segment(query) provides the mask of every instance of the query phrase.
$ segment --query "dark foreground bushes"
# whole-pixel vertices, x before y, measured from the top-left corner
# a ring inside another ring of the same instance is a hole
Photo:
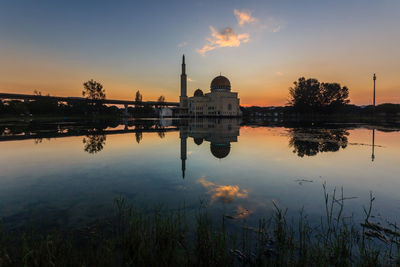
[[[69,231],[55,231],[44,234],[31,230],[7,232],[2,230],[0,238],[0,266],[365,266],[394,265],[398,264],[399,239],[400,235],[395,224],[390,224],[386,227],[371,222],[372,195],[370,208],[365,209],[365,219],[360,224],[354,222],[352,218],[344,217],[343,212],[345,198],[335,192],[329,196],[324,187],[324,197],[326,212],[320,223],[312,224],[306,219],[305,213],[301,212],[298,219],[288,221],[283,210],[276,205],[274,215],[268,219],[260,219],[258,227],[247,226],[244,221],[237,223],[236,227],[227,227],[227,222],[238,218],[227,216],[221,216],[220,223],[213,223],[205,208],[200,209],[194,218],[186,214],[185,209],[172,212],[161,208],[156,209],[150,216],[136,210],[126,203],[124,199],[115,200],[115,214],[109,218],[79,230]]]

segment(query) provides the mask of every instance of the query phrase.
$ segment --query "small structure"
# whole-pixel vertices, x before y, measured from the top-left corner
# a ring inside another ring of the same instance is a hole
[[[173,116],[173,112],[171,108],[163,107],[159,109],[159,117],[171,117]]]

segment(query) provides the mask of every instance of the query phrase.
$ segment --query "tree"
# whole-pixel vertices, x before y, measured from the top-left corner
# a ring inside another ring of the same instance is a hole
[[[160,103],[164,103],[166,99],[162,94],[158,99],[157,101]]]
[[[161,104],[162,103],[164,103],[166,99],[165,98],[162,94],[158,99],[157,102]],[[163,107],[161,106],[163,105],[159,105],[155,107],[160,108]]]
[[[105,90],[103,87],[103,85],[91,79],[83,84],[84,88],[83,92],[82,90],[82,94],[85,98],[86,97],[91,100],[104,100],[106,96],[105,94]]]
[[[136,92],[135,101],[140,102],[142,102],[142,96],[139,90]]]
[[[342,87],[337,83],[321,83],[316,79],[305,79],[304,77],[300,77],[297,81],[294,82],[294,87],[289,88],[289,96],[290,94],[289,104],[293,106],[296,110],[301,111],[314,111],[318,110],[322,108],[331,107],[336,108],[347,104],[351,101],[348,100],[349,95],[349,91],[346,86]]]
[[[349,95],[349,91],[347,87],[346,86],[342,87],[337,83],[322,83],[321,86],[321,92],[323,97],[322,101],[324,106],[335,105],[342,105],[347,104],[351,101],[348,100]]]
[[[289,88],[290,98],[289,103],[297,109],[303,111],[309,109],[314,109],[320,106],[322,96],[320,90],[320,82],[316,79],[308,79],[306,80],[303,76],[294,82],[294,87]]]

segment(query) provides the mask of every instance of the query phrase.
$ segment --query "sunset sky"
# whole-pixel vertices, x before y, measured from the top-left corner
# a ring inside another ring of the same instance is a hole
[[[81,96],[83,82],[92,78],[102,83],[106,89],[107,99],[133,99],[136,91],[141,90],[145,100],[154,100],[161,95],[165,95],[167,101],[179,101],[180,68],[182,53],[186,56],[189,96],[198,88],[208,91],[212,79],[220,73],[230,79],[233,91],[238,92],[242,105],[255,105],[266,106],[287,104],[288,88],[301,76],[316,78],[325,82],[337,82],[349,87],[351,102],[360,105],[372,103],[372,74],[377,73],[377,103],[391,102],[400,104],[400,0],[346,0],[324,1],[320,0],[242,1],[107,1],[1,0],[0,5],[0,92],[31,93],[35,90],[57,96]]]

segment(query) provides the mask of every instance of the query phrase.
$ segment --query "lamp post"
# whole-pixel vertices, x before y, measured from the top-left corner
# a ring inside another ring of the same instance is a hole
[[[374,86],[373,89],[373,104],[375,110],[375,88],[376,78],[376,74],[374,74],[373,77]]]

